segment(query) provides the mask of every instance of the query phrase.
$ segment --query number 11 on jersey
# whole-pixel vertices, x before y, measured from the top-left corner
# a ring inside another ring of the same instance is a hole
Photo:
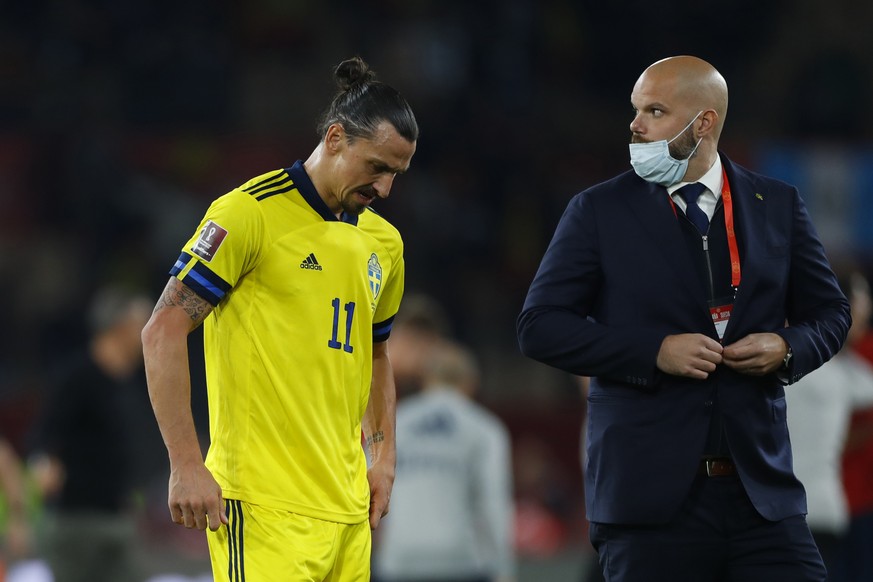
[[[341,303],[339,297],[332,300],[333,313],[332,332],[331,338],[328,342],[328,347],[335,349],[342,349],[348,353],[352,353],[354,349],[350,343],[350,338],[355,306],[355,302],[348,302],[343,307],[345,314],[345,342],[341,344],[338,340],[338,333],[340,314],[340,305]]]

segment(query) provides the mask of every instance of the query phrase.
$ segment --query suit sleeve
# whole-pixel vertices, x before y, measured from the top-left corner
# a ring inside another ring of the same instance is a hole
[[[576,375],[597,376],[641,386],[650,386],[655,380],[657,356],[664,334],[642,326],[612,326],[593,317],[597,304],[608,291],[601,262],[599,224],[591,197],[584,191],[571,201],[563,215],[532,283],[517,323],[518,340],[522,353],[531,358]]]
[[[850,307],[838,284],[805,206],[796,189],[794,189],[794,216],[792,224],[789,275],[786,303],[787,327],[777,331],[792,348],[793,358],[787,381],[791,384],[819,367],[831,358],[841,349],[851,325]]]

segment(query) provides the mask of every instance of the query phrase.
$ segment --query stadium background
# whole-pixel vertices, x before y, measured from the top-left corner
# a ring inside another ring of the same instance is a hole
[[[480,399],[509,423],[516,448],[519,495],[529,496],[532,539],[524,549],[525,560],[545,563],[586,552],[577,441],[584,407],[576,380],[520,357],[513,326],[526,290],[560,213],[573,193],[628,168],[629,94],[636,77],[650,62],[674,54],[694,54],[709,60],[726,76],[732,97],[721,147],[740,163],[798,184],[833,260],[856,259],[870,275],[873,262],[873,159],[873,4],[859,1],[776,0],[625,2],[550,0],[382,0],[378,1],[224,0],[10,0],[0,2],[0,301],[0,428],[23,454],[54,361],[84,339],[81,315],[92,291],[104,281],[121,280],[157,295],[166,281],[166,272],[211,199],[255,175],[306,157],[316,142],[315,120],[332,95],[331,66],[357,53],[411,101],[422,131],[411,171],[397,180],[390,199],[376,208],[400,228],[407,246],[408,292],[432,295],[447,309],[455,336],[475,349],[486,370]],[[144,436],[144,465],[163,470],[163,451],[153,433]],[[194,409],[202,423],[206,406],[198,399]],[[195,557],[201,546],[188,539]]]

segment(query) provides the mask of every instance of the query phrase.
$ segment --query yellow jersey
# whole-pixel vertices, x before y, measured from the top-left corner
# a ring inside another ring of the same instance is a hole
[[[299,161],[290,168],[274,171],[253,179],[214,201],[170,273],[215,307],[203,324],[211,442],[205,463],[221,486],[225,497],[341,523],[358,523],[368,518],[369,496],[365,458],[361,444],[361,423],[371,388],[373,342],[386,341],[400,303],[404,284],[403,246],[398,230],[369,208],[359,216],[343,214],[339,220],[326,206]]]

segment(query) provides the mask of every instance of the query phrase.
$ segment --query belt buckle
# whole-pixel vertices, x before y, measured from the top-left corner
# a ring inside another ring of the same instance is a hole
[[[717,461],[717,459],[706,459],[704,460],[706,471],[707,477],[712,477],[712,468],[715,464]]]
[[[703,460],[706,471],[708,477],[729,475],[733,473],[731,460],[722,458],[708,458]]]

